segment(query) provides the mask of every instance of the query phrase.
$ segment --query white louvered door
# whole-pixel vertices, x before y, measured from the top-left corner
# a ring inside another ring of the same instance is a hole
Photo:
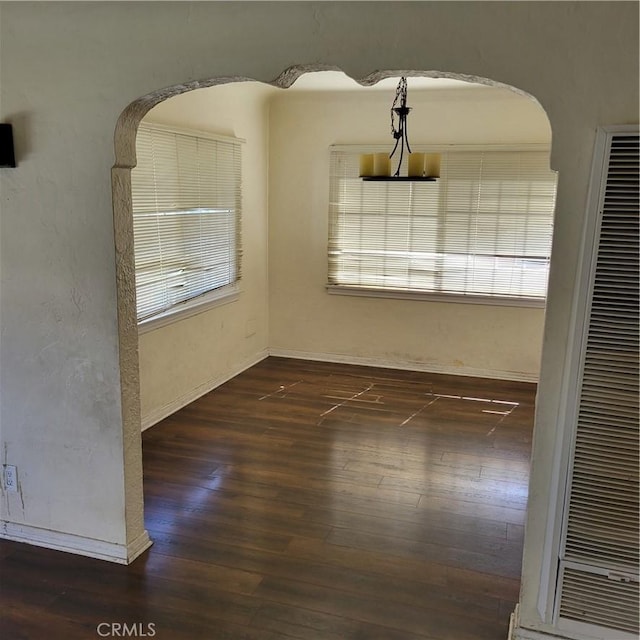
[[[639,390],[638,363],[639,341],[639,139],[637,130],[619,130],[605,133],[602,182],[600,190],[588,292],[585,302],[585,323],[581,352],[572,465],[568,485],[556,604],[556,624],[565,631],[596,638],[636,638],[638,634],[638,556]]]

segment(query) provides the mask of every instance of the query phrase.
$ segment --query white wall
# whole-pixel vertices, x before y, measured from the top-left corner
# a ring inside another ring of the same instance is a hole
[[[394,93],[371,88],[329,93],[281,93],[271,101],[269,262],[270,266],[270,348],[277,353],[331,359],[341,359],[450,373],[536,380],[539,370],[544,318],[544,309],[339,296],[326,293],[327,265],[329,146],[333,144],[390,144],[389,109]],[[485,144],[552,143],[548,119],[541,107],[529,98],[501,88],[470,88],[412,91],[409,78],[409,130],[411,144]]]
[[[139,344],[141,414],[143,427],[149,426],[266,356],[268,331],[267,292],[267,243],[268,97],[275,89],[253,82],[228,84],[219,87],[197,90],[171,98],[152,109],[145,117],[146,121],[237,137],[247,141],[242,146],[242,201],[243,205],[242,238],[243,244],[241,294],[235,301],[140,335]]]
[[[238,76],[269,82],[293,65],[323,65],[340,68],[352,77],[363,78],[377,70],[430,70],[490,78],[519,88],[537,97],[549,116],[553,133],[552,167],[561,173],[536,418],[533,465],[525,549],[521,625],[550,630],[537,609],[541,549],[547,525],[554,519],[546,510],[553,490],[549,467],[558,445],[556,438],[579,247],[596,126],[638,122],[638,4],[623,2],[433,2],[343,2],[7,3],[1,4],[0,117],[15,126],[18,168],[0,170],[0,376],[1,451],[4,462],[18,465],[21,494],[0,496],[0,536],[24,529],[32,540],[39,530],[68,535],[68,548],[80,552],[85,539],[123,546],[143,535],[139,421],[122,419],[123,399],[136,400],[134,369],[119,368],[120,360],[137,360],[130,346],[119,349],[110,172],[114,162],[114,128],[122,111],[137,98],[178,84],[192,89],[219,77]],[[126,166],[118,171],[119,196],[126,197]],[[131,286],[130,280],[119,282],[118,292]]]

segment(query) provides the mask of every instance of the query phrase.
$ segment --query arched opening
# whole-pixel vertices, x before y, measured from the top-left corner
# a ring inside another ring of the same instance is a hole
[[[126,436],[125,441],[132,445],[125,450],[127,478],[136,486],[140,486],[142,468],[139,442],[141,425],[139,364],[138,359],[138,333],[136,324],[134,296],[133,237],[129,170],[135,165],[135,137],[138,124],[150,109],[166,99],[203,86],[179,86],[141,99],[129,106],[120,119],[116,133],[116,165],[113,170],[115,231],[118,266],[118,312],[120,332],[120,363],[123,394],[123,422]],[[411,78],[425,77],[460,80],[513,91],[513,89],[487,80],[454,74],[430,74],[408,71],[389,71],[375,73],[359,82],[368,87],[380,80],[404,74]],[[324,68],[298,67],[285,72],[273,85],[280,88],[290,87],[297,78],[308,72],[336,70]],[[245,78],[226,78],[211,82],[209,86],[249,81]],[[282,355],[295,350],[280,343],[276,346]],[[292,161],[296,160],[295,150],[288,148],[283,152]],[[275,269],[283,273],[290,269],[291,265],[276,264]],[[388,135],[386,122],[381,121],[381,135]],[[283,127],[288,114],[281,112],[280,122]],[[360,132],[355,141],[364,141],[366,133]],[[281,334],[291,333],[292,326],[282,328]],[[368,356],[373,363],[374,356],[365,353],[362,363]],[[292,239],[280,238],[276,242],[286,242]],[[137,498],[141,504],[142,496],[138,492]],[[537,320],[541,334],[542,323]],[[279,305],[284,315],[287,310]],[[316,219],[317,224],[325,224]],[[386,93],[383,102],[387,102]],[[423,362],[425,368],[429,365]]]

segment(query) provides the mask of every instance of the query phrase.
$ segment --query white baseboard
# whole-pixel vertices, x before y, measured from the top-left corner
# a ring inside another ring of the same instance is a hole
[[[145,551],[152,546],[153,542],[150,538],[148,533],[145,529],[138,537],[127,545],[127,560],[126,564],[130,564]]]
[[[429,373],[496,379],[509,381],[537,383],[538,375],[522,372],[504,371],[442,365],[435,363],[427,363],[412,361],[394,361],[377,358],[362,357],[338,354],[308,352],[274,348],[269,350],[269,355],[297,359],[350,364],[402,370],[419,371]]]
[[[507,640],[613,640],[620,638],[628,640],[632,640],[635,636],[618,632],[612,630],[593,633],[572,633],[562,630],[556,630],[556,632],[522,628],[520,624],[518,613],[518,605],[516,605],[516,609],[511,616],[510,634]],[[589,624],[589,630],[594,628]]]
[[[413,361],[392,361],[379,358],[371,358],[329,353],[308,352],[274,348],[276,349],[265,349],[233,370],[222,376],[209,380],[183,395],[143,416],[141,420],[142,432],[211,391],[269,356],[275,356],[295,359],[310,360],[368,366],[401,370],[420,371],[430,373],[495,379],[511,381],[536,383],[538,379],[536,375],[520,372],[492,370],[441,365],[434,363],[425,363]]]
[[[508,632],[507,636],[507,640],[514,640],[514,634],[515,628],[518,623],[519,611],[519,602],[515,606],[514,612],[510,615]]]
[[[508,640],[575,640],[576,636],[569,636],[552,634],[533,630],[525,629],[515,626],[512,635]],[[589,640],[598,640],[595,636]]]
[[[7,522],[1,522],[0,527],[0,538],[46,548],[90,557],[122,564],[129,564],[153,544],[146,530],[137,538],[127,545],[123,545],[46,529],[29,525]]]
[[[142,432],[211,391],[266,358],[269,354],[268,350],[264,349],[256,355],[225,375],[209,380],[165,405],[156,409],[141,417],[141,424]]]

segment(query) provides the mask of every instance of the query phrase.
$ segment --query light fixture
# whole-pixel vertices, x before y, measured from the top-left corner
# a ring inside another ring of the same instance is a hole
[[[407,106],[407,77],[401,77],[396,89],[395,97],[391,107],[391,133],[396,142],[390,155],[383,153],[365,154],[360,157],[360,176],[363,180],[376,181],[435,181],[440,175],[440,154],[412,153],[407,134],[407,117],[412,109]],[[405,152],[405,147],[408,154],[407,176],[401,176],[400,172]],[[398,164],[395,173],[391,176],[391,160],[398,150],[399,152]]]
[[[12,128],[12,124],[0,124],[0,168],[12,168],[16,167]]]

